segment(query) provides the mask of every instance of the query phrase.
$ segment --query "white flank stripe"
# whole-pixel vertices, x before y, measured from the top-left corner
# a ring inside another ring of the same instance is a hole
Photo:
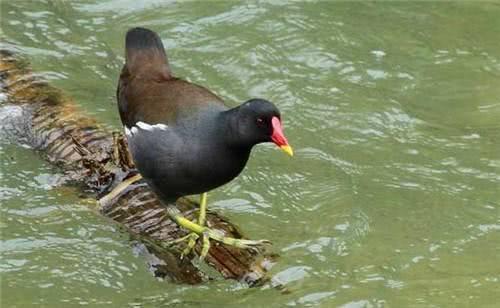
[[[153,130],[153,126],[150,125],[146,123],[140,121],[135,124],[135,125],[141,129],[151,131]]]
[[[167,130],[168,126],[164,124],[157,124],[151,125],[147,123],[140,121],[135,124],[135,125],[141,129],[151,131],[155,129]]]
[[[156,129],[164,130],[168,130],[168,126],[164,124],[159,124],[151,125],[141,121],[140,121],[135,124],[135,126],[132,126],[130,130],[125,126],[124,127],[125,134],[130,137],[138,133],[139,129],[148,131],[152,131]]]
[[[157,128],[163,130],[167,130],[168,126],[164,124],[157,124],[152,126],[155,128]]]

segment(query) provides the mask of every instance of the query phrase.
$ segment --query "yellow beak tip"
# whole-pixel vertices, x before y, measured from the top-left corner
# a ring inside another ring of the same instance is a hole
[[[294,155],[292,147],[288,145],[287,145],[280,146],[280,149],[290,156],[293,156]]]

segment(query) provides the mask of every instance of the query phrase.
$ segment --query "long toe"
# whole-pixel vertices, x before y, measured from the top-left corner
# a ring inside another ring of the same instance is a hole
[[[226,237],[215,239],[227,245],[232,246],[243,249],[256,249],[266,245],[270,245],[272,243],[268,240],[255,240],[239,239],[227,237]]]

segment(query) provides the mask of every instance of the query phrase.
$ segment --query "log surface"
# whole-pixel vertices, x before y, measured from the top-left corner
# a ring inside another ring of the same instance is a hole
[[[11,108],[1,120],[0,138],[11,138],[18,142],[26,144],[40,152],[42,156],[62,169],[68,182],[74,184],[97,199],[105,196],[126,179],[136,174],[125,140],[121,134],[114,132],[83,114],[72,100],[40,78],[34,75],[27,63],[9,52],[0,51],[0,109]],[[258,285],[266,280],[266,273],[274,262],[274,257],[260,251],[236,249],[213,241],[205,262],[213,269],[196,263],[193,254],[181,260],[180,255],[183,247],[170,247],[166,244],[185,235],[186,231],[180,228],[169,217],[165,209],[154,194],[144,182],[138,181],[114,197],[100,204],[99,213],[115,221],[146,247],[149,255],[147,259],[155,275],[167,278],[170,281],[193,284],[202,282],[214,277],[213,272],[218,272],[225,278],[243,281],[251,285]],[[221,230],[228,236],[238,238],[242,237],[236,226],[223,217],[210,211],[207,215],[207,226]],[[185,217],[192,219],[197,216],[198,204],[185,198],[180,198],[175,205]],[[194,250],[199,254],[200,248],[198,244]]]

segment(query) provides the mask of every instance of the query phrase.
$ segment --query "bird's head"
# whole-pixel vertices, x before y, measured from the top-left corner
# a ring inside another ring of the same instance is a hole
[[[283,131],[281,116],[280,112],[274,104],[264,99],[252,99],[247,101],[235,109],[236,112],[233,115],[233,129],[235,129],[240,142],[253,146],[255,144],[265,142],[272,142],[275,144],[288,155],[293,156],[293,151],[286,138]]]

